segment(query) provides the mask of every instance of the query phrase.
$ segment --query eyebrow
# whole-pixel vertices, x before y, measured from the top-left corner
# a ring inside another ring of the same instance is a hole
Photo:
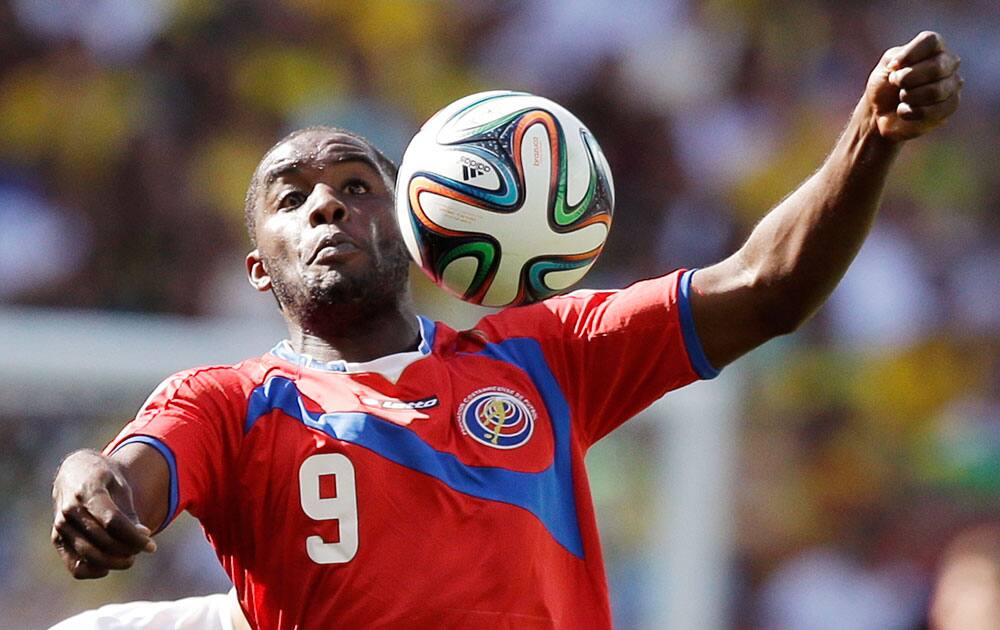
[[[372,158],[362,151],[353,151],[340,155],[336,161],[321,161],[317,165],[317,160],[313,158],[282,161],[268,169],[263,180],[263,188],[268,188],[280,177],[297,174],[304,168],[316,168],[320,166],[334,166],[348,163],[359,162],[365,164],[381,175],[381,171]]]

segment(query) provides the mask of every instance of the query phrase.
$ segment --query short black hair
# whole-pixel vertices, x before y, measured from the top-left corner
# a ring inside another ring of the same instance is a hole
[[[260,184],[261,168],[268,156],[280,146],[303,135],[316,132],[329,134],[346,135],[368,149],[371,153],[375,163],[390,190],[394,190],[398,169],[396,164],[382,153],[375,145],[366,138],[354,132],[338,127],[323,125],[315,125],[292,131],[278,141],[267,150],[256,167],[252,176],[245,196],[244,207],[245,220],[251,244],[256,248],[255,227],[255,219],[256,199]]]

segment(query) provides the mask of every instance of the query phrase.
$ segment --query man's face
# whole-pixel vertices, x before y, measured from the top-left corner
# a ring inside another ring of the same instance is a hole
[[[248,256],[248,270],[253,284],[260,290],[273,289],[283,307],[297,315],[321,306],[352,305],[369,314],[398,300],[406,291],[408,259],[393,216],[393,198],[390,184],[385,180],[370,149],[349,135],[319,131],[302,134],[279,146],[265,158],[259,170],[255,209],[257,250]]]

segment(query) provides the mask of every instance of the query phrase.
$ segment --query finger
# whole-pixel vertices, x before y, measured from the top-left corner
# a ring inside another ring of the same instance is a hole
[[[958,107],[960,100],[960,93],[955,93],[948,100],[930,105],[924,106],[912,106],[907,103],[900,103],[897,109],[897,113],[903,120],[910,121],[926,121],[931,122],[942,121],[952,114]]]
[[[95,567],[86,562],[84,559],[79,559],[76,563],[71,572],[76,579],[97,579],[105,577],[110,573],[110,569],[103,567]]]
[[[899,100],[915,107],[929,105],[945,101],[960,90],[964,82],[959,75],[955,74],[941,80],[914,88],[900,90]]]
[[[954,74],[961,62],[958,57],[949,53],[943,53],[913,65],[896,70],[889,74],[889,82],[899,88],[910,89],[940,80]]]
[[[902,46],[897,46],[888,49],[885,51],[880,61],[881,64],[887,65],[891,62],[902,52],[903,48]]]
[[[84,508],[79,507],[65,511],[65,518],[94,545],[103,552],[113,556],[125,557],[134,555],[138,550],[119,541],[111,536],[101,523]]]
[[[74,563],[79,559],[72,546],[67,543],[65,538],[59,532],[55,524],[51,531],[51,540],[57,552],[66,565],[68,569],[72,570]]]
[[[72,545],[53,526],[52,535],[52,541],[64,563],[68,571],[77,579],[92,579],[104,577],[109,573],[109,569],[95,567],[85,562],[76,552]]]
[[[112,556],[102,551],[91,542],[82,531],[75,527],[73,523],[67,521],[58,530],[61,538],[66,546],[71,548],[79,560],[90,568],[96,570],[121,570],[130,568],[134,562],[134,555],[120,556]]]
[[[930,31],[923,31],[902,47],[902,49],[889,64],[890,68],[896,68],[909,66],[944,51],[944,42],[942,37],[937,33]]]
[[[127,549],[137,553],[144,550],[152,554],[156,549],[156,544],[150,536],[150,530],[143,525],[135,523],[122,512],[107,493],[98,493],[91,496],[86,503],[87,509],[112,538],[125,545]]]

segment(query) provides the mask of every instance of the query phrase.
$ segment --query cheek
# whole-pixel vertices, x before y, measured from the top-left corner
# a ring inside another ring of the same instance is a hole
[[[275,252],[286,252],[293,251],[300,244],[302,227],[295,213],[274,214],[266,226],[266,237],[270,245],[270,249]]]
[[[401,239],[401,235],[394,212],[386,212],[379,215],[377,222],[377,236],[381,242],[396,240]]]
[[[269,273],[273,274],[279,271],[279,267],[284,267],[299,260],[298,246],[301,240],[297,226],[293,226],[291,221],[283,221],[273,220],[258,234],[258,248],[265,263],[265,267],[269,263],[273,269],[269,268]]]

